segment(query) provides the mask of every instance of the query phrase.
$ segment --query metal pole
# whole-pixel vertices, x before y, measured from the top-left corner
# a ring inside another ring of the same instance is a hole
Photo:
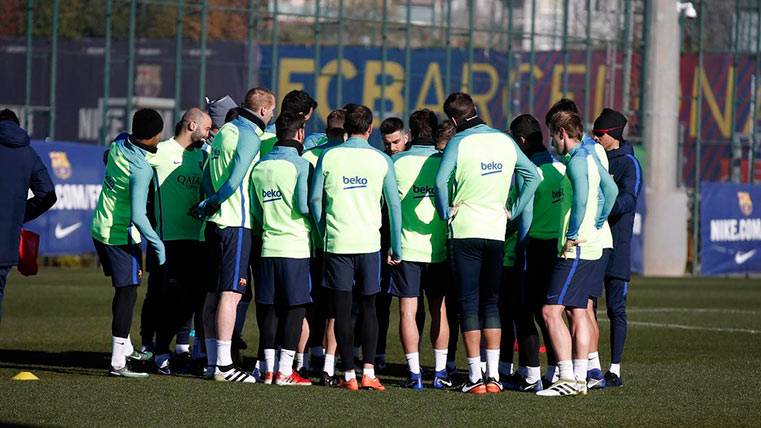
[[[447,0],[446,25],[446,40],[445,63],[445,91],[448,96],[451,92],[451,35],[452,13],[452,0]]]
[[[127,71],[128,75],[127,84],[127,91],[125,109],[125,121],[127,131],[131,130],[131,127],[133,102],[135,62],[135,38],[136,24],[137,0],[130,0],[129,23],[128,52],[128,60]]]
[[[506,98],[504,110],[505,120],[505,129],[508,129],[512,116],[512,88],[510,78],[510,74],[512,70],[512,46],[513,18],[513,1],[508,1],[506,2],[508,9],[507,14],[508,18],[507,29],[507,39],[506,62]],[[516,80],[520,77],[519,70],[516,70]]]
[[[380,88],[381,93],[380,114],[380,118],[382,121],[385,117],[385,87],[387,52],[387,39],[388,35],[387,32],[388,18],[387,14],[388,0],[383,0],[382,23],[381,31],[382,29],[381,52],[381,74],[383,81]],[[405,104],[407,101],[407,93],[405,93]],[[407,68],[409,65],[406,65]]]
[[[563,97],[567,96],[569,80],[568,69],[569,57],[568,44],[569,30],[568,26],[569,4],[569,0],[564,0],[563,5],[563,21],[562,28],[563,34],[562,41],[563,63]]]
[[[33,38],[33,14],[34,0],[27,0],[26,17],[26,54],[25,77],[25,90],[24,113],[24,125],[28,132],[32,132],[29,126],[31,101],[32,79]]]
[[[60,0],[53,0],[53,8],[52,31],[51,40],[50,73],[50,95],[49,116],[48,139],[55,139],[56,100],[57,78],[58,41],[59,22],[60,14]]]
[[[110,89],[111,59],[112,16],[113,14],[113,0],[106,0],[105,25],[104,65],[103,68],[104,73],[103,84],[103,93],[101,109],[101,119],[100,140],[101,144],[106,145],[109,137],[108,133],[109,127],[108,113],[109,109]]]
[[[631,40],[631,25],[633,18],[633,9],[632,0],[625,0],[624,31],[624,39],[623,44],[624,54],[623,75],[623,79],[622,83],[623,87],[623,112],[627,117],[630,109],[630,94],[632,58],[633,54]]]
[[[249,0],[248,7],[248,16],[247,39],[247,79],[246,77],[247,88],[252,88],[254,83],[254,46],[256,22],[256,14],[255,9],[256,5],[255,0]]]
[[[200,50],[201,50],[200,55],[199,86],[199,98],[198,105],[202,105],[205,101],[206,89],[206,67],[207,63],[206,59],[207,53],[208,23],[208,0],[202,0],[201,19]]]
[[[405,44],[405,70],[404,77],[405,75],[404,90],[404,107],[403,120],[406,121],[409,116],[410,108],[410,94],[411,74],[412,70],[411,63],[411,7],[410,0],[407,0],[406,5],[406,21]],[[381,101],[385,103],[385,100]]]
[[[531,31],[530,38],[530,46],[529,61],[530,65],[529,70],[529,85],[528,90],[529,94],[529,98],[528,102],[529,106],[529,112],[534,115],[535,109],[535,98],[534,94],[535,78],[533,72],[533,68],[536,61],[535,45],[536,23],[536,0],[531,0],[531,22],[530,27]]]
[[[699,258],[700,222],[700,217],[702,162],[702,108],[703,100],[702,81],[704,57],[703,46],[704,15],[703,0],[699,0],[698,11],[699,15],[698,28],[698,66],[695,78],[696,82],[697,93],[695,94],[697,107],[695,150],[694,186],[692,224],[693,252],[692,275],[698,275],[700,270]]]
[[[474,75],[473,71],[474,55],[473,37],[474,33],[475,5],[475,1],[469,1],[468,4],[469,8],[468,9],[468,77],[466,89],[467,92],[472,92],[474,85],[473,79]]]
[[[585,25],[586,35],[585,47],[586,53],[586,67],[585,80],[584,103],[584,120],[585,124],[591,123],[591,103],[592,85],[591,81],[592,77],[592,38],[591,5],[591,0],[586,0],[586,21]]]
[[[758,146],[757,141],[757,124],[758,120],[757,113],[759,102],[758,96],[759,84],[759,76],[761,72],[761,0],[757,0],[756,40],[755,63],[754,77],[755,77],[753,90],[754,108],[751,113],[752,121],[752,134],[749,161],[749,184],[755,184],[755,174],[756,152]]]
[[[643,45],[641,54],[640,77],[640,100],[639,117],[640,135],[643,145],[646,145],[645,137],[647,134],[647,111],[646,107],[649,97],[649,93],[647,88],[649,76],[649,52],[650,48],[648,35],[650,31],[651,24],[648,18],[652,7],[651,0],[644,0],[644,9],[643,14],[644,18],[643,27]]]
[[[739,0],[735,0],[735,10],[733,20],[733,32],[732,43],[733,55],[732,64],[734,72],[733,73],[733,83],[731,93],[732,105],[730,127],[730,141],[734,143],[736,136],[736,112],[738,107],[737,92],[738,76],[739,38],[740,16],[740,9]],[[741,181],[739,176],[737,182]]]
[[[273,19],[271,37],[271,78],[270,89],[277,94],[278,77],[279,71],[279,52],[278,48],[279,28],[279,16],[278,1],[273,1]]]
[[[317,97],[319,76],[321,75],[321,29],[320,16],[321,12],[320,7],[321,0],[315,0],[315,7],[314,30],[314,79],[313,96]],[[314,130],[316,129],[318,121],[312,121]]]
[[[183,32],[184,4],[185,0],[178,0],[176,23],[176,41],[175,64],[175,87],[173,117],[174,124],[178,122],[180,118],[181,99],[182,91],[182,42]],[[205,94],[201,93],[202,97]]]
[[[343,76],[342,74],[344,39],[344,0],[339,0],[338,21],[338,38],[337,61],[337,86],[336,95],[337,107],[343,106]]]

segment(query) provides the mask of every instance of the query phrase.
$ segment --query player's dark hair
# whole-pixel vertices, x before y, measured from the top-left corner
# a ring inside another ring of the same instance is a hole
[[[316,109],[318,104],[306,91],[300,90],[292,90],[284,96],[281,105],[281,112],[290,111],[288,112],[299,113],[305,116]]]
[[[435,113],[427,108],[413,112],[410,116],[409,121],[410,133],[413,140],[421,138],[430,139],[434,139],[436,136],[438,124],[438,119]]]
[[[386,135],[391,134],[398,131],[403,131],[404,127],[403,121],[397,117],[391,117],[384,119],[380,126],[380,131],[381,135]]]
[[[344,128],[346,113],[343,109],[338,109],[333,111],[327,116],[326,123],[326,134],[329,139],[343,139],[346,132]]]
[[[550,120],[549,126],[550,130],[553,134],[560,132],[561,130],[565,130],[569,138],[580,140],[583,136],[583,123],[581,118],[577,113],[565,111],[560,111],[555,113]]]
[[[305,123],[304,116],[298,113],[289,111],[285,111],[280,113],[276,120],[276,136],[278,141],[282,141],[291,140],[295,138],[298,131],[304,128]]]
[[[561,98],[560,100],[553,104],[547,112],[545,116],[545,125],[549,126],[551,120],[554,115],[559,112],[570,112],[579,115],[580,111],[577,105],[573,100],[566,98]]]
[[[532,154],[537,152],[547,150],[543,143],[544,139],[542,133],[541,126],[536,118],[529,114],[522,114],[514,119],[510,125],[510,131],[514,139],[518,142],[521,137],[526,141],[526,146],[523,151],[527,154]]]
[[[436,148],[443,151],[449,141],[456,133],[456,128],[450,119],[446,119],[439,125],[437,131]]]
[[[449,95],[444,103],[443,109],[446,115],[451,119],[454,119],[459,125],[467,119],[471,118],[477,115],[475,105],[471,96],[466,93],[461,92],[457,92]]]
[[[366,133],[371,126],[373,121],[372,111],[367,107],[363,105],[353,104],[347,104],[344,108],[346,114],[344,126],[345,131],[350,135],[362,134]]]
[[[12,121],[18,125],[20,126],[20,122],[19,119],[15,113],[11,110],[6,108],[7,109],[0,110],[0,121],[4,121],[7,120]]]

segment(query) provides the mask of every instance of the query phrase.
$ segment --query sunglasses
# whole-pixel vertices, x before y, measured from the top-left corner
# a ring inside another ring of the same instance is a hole
[[[623,126],[619,126],[610,128],[602,129],[596,129],[592,131],[592,134],[597,137],[600,138],[604,135],[610,133],[608,132],[623,128]]]

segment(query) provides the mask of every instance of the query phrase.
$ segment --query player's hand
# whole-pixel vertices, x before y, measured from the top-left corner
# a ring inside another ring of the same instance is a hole
[[[397,255],[394,254],[392,250],[389,250],[387,257],[387,263],[388,265],[393,267],[398,266],[401,262],[401,257]]]
[[[191,208],[188,213],[191,216],[199,220],[203,220],[203,219],[212,215],[219,209],[219,204],[216,204],[210,197],[198,203]]]
[[[458,203],[457,205],[451,206],[449,210],[449,220],[451,220],[455,217],[458,210],[460,206]]]
[[[564,245],[563,252],[563,258],[567,258],[567,253],[571,251],[580,244],[587,242],[584,240],[575,240],[567,239]]]
[[[166,263],[166,251],[163,242],[158,242],[157,246],[154,249],[156,253],[158,265],[163,267]]]

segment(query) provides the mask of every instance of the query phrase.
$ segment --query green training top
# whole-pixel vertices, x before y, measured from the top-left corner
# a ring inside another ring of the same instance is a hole
[[[354,137],[339,145],[325,150],[319,158],[310,189],[310,209],[325,243],[325,251],[337,254],[363,254],[377,252],[381,247],[380,236],[381,220],[381,196],[385,197],[385,201],[389,211],[391,238],[391,247],[394,258],[398,260],[402,258],[400,200],[392,161],[387,155],[371,146],[367,141],[358,137]]]
[[[261,134],[260,139],[261,143],[260,148],[260,157],[262,157],[269,153],[274,147],[277,142],[277,138],[275,134],[270,132],[264,132]]]
[[[93,216],[91,234],[94,239],[108,245],[126,245],[141,242],[140,235],[144,236],[157,254],[159,263],[163,264],[165,260],[164,246],[158,235],[151,226],[146,213],[147,197],[153,176],[153,170],[148,160],[153,154],[132,142],[128,134],[122,132],[110,146],[102,189]]]
[[[446,241],[446,223],[437,215],[433,199],[435,190],[435,177],[441,161],[441,154],[436,150],[431,141],[431,145],[416,145],[413,140],[413,144],[408,151],[402,152],[393,156],[395,174],[401,200],[402,220],[402,250],[406,261],[433,263],[443,262],[447,258]]]
[[[327,141],[319,145],[308,148],[304,146],[305,149],[302,154],[302,158],[308,161],[314,170],[316,167],[319,158],[324,151],[330,148],[343,143],[344,139],[328,139],[325,137]],[[323,250],[323,242],[320,236],[319,230],[316,227],[312,229],[311,243],[312,242],[312,250]]]
[[[206,152],[198,148],[185,149],[173,138],[158,143],[156,155],[152,161],[156,172],[154,179],[154,209],[157,223],[156,228],[159,235],[163,241],[183,240],[203,240],[203,226],[204,222],[188,215],[188,211],[201,200],[200,184],[202,179],[203,167],[207,157]]]
[[[563,214],[569,210],[571,191],[570,183],[565,175],[566,167],[563,163],[554,160],[548,151],[542,151],[532,155],[531,160],[541,170],[543,178],[534,196],[534,201],[532,209],[533,216],[529,232],[531,238],[544,240],[557,239],[563,225]]]
[[[251,177],[252,190],[255,195],[252,204],[254,220],[257,224],[261,224],[262,234],[262,257],[310,258],[310,241],[311,221],[308,204],[308,184],[311,165],[305,160],[299,157],[298,148],[286,144],[278,143],[254,168]]]

